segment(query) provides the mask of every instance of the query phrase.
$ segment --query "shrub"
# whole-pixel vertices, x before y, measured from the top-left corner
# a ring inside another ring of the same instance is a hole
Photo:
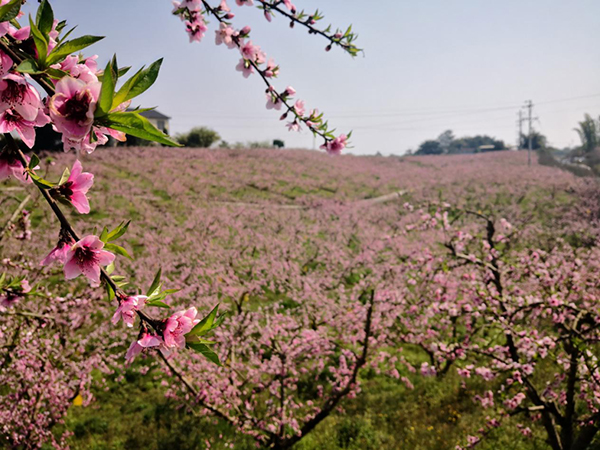
[[[220,135],[215,131],[206,127],[195,127],[187,133],[178,135],[176,139],[178,142],[187,147],[202,148],[207,148],[221,139]]]

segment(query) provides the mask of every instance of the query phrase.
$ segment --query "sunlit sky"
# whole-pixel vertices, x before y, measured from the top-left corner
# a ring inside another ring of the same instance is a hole
[[[280,77],[274,83],[279,90],[291,84],[310,108],[319,108],[339,132],[353,130],[353,154],[401,154],[449,128],[458,136],[488,134],[514,145],[517,136],[517,110],[530,98],[534,103],[535,128],[547,136],[550,143],[558,148],[579,144],[573,129],[586,112],[600,117],[600,0],[506,0],[500,1],[458,0],[365,1],[351,0],[296,0],[296,6],[312,11],[318,6],[326,15],[323,25],[330,23],[344,27],[351,23],[359,35],[358,44],[366,53],[353,59],[338,48],[325,53],[326,42],[298,27],[290,29],[287,21],[278,16],[269,25],[256,8],[238,7],[230,0],[237,14],[234,23],[239,27],[252,25],[252,40],[281,65]],[[201,43],[190,44],[181,21],[170,14],[172,6],[169,0],[56,0],[52,2],[57,18],[68,20],[80,34],[104,35],[108,38],[91,48],[103,64],[116,52],[121,65],[137,67],[164,56],[163,70],[155,86],[138,100],[144,106],[158,106],[158,110],[170,116],[172,133],[183,132],[198,124],[215,128],[227,142],[283,139],[288,147],[313,147],[313,134],[288,132],[275,111],[265,110],[264,84],[257,75],[245,80],[235,69],[240,53],[214,44],[215,20],[211,21],[207,35]]]

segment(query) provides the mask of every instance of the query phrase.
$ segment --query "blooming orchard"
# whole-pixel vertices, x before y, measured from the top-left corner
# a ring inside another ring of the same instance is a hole
[[[92,153],[111,138],[121,142],[129,135],[171,146],[179,145],[157,129],[141,115],[142,109],[129,109],[132,100],[147,90],[157,79],[162,59],[141,70],[119,84],[130,68],[119,67],[115,56],[101,71],[97,63],[97,56],[85,57],[77,54],[102,38],[93,36],[72,37],[65,21],[56,20],[49,1],[41,0],[36,16],[23,23],[22,0],[1,0],[0,5],[0,130],[4,135],[5,146],[0,152],[0,180],[15,179],[27,184],[33,184],[60,223],[56,245],[41,262],[42,266],[61,263],[66,281],[84,276],[94,286],[104,285],[109,299],[118,303],[112,322],[117,325],[120,319],[131,327],[138,321],[139,333],[124,357],[129,361],[142,352],[157,350],[164,361],[176,350],[193,349],[219,365],[218,355],[209,347],[215,343],[202,337],[214,330],[224,318],[217,316],[217,306],[202,320],[194,307],[178,311],[163,319],[156,319],[148,312],[149,308],[171,308],[164,300],[177,289],[162,289],[160,269],[145,296],[126,291],[132,287],[123,277],[114,275],[117,255],[130,258],[127,250],[114,242],[127,232],[130,221],[125,221],[112,230],[108,228],[80,237],[62,209],[62,205],[72,206],[80,214],[90,214],[89,194],[94,182],[94,174],[85,171],[79,159],[55,182],[43,179],[39,156],[25,154],[25,148],[33,148],[36,138],[36,129],[50,124],[61,136],[65,151]],[[221,22],[216,41],[240,49],[242,57],[240,64],[246,76],[255,70],[265,79],[271,96],[284,104],[292,118],[289,129],[299,129],[302,122],[314,133],[323,137],[325,150],[336,152],[340,144],[317,111],[306,112],[301,99],[288,106],[293,90],[288,87],[286,95],[278,95],[266,79],[277,76],[280,69],[249,41],[250,27],[235,32],[227,21],[234,16],[224,0],[215,8],[205,2],[188,1],[176,5],[176,12],[184,19],[191,41],[200,40],[206,30],[204,14],[213,14]],[[31,289],[27,274],[16,277],[4,272],[0,278],[1,312],[4,316],[31,317],[44,321],[44,315],[10,311],[21,299],[51,295],[42,289]],[[50,434],[35,429],[59,423],[66,407],[64,395],[53,397],[57,404],[56,416],[49,423],[42,420],[21,421],[7,432],[13,445],[32,445],[50,439],[57,445],[63,445]],[[344,38],[334,38],[352,55],[357,50],[350,43],[354,36],[349,31]],[[21,240],[30,238],[28,212],[23,210],[22,224],[24,228]],[[18,333],[5,346],[11,353],[20,341]],[[6,259],[7,265],[27,272],[30,261],[14,266]],[[75,389],[68,384],[60,387],[68,397]],[[313,27],[315,20],[310,20],[304,26]],[[293,19],[302,24],[302,15]],[[6,227],[14,225],[12,217]],[[23,146],[15,140],[17,134]],[[251,2],[237,2],[240,6]],[[62,357],[59,351],[54,357]]]
[[[1,443],[13,447],[67,446],[70,442],[64,419],[70,405],[89,405],[96,391],[124,381],[124,370],[156,373],[170,401],[189,415],[214,418],[231,432],[224,439],[206,428],[206,439],[224,445],[245,444],[289,449],[344,406],[344,400],[362,396],[371,379],[382,378],[411,390],[424,378],[441,384],[455,376],[484,419],[461,426],[470,430],[450,445],[475,447],[502,429],[513,430],[524,445],[539,438],[554,450],[590,448],[600,429],[600,377],[598,368],[599,222],[598,188],[553,169],[540,167],[527,171],[523,155],[508,154],[403,159],[331,158],[308,152],[223,152],[135,149],[97,152],[83,164],[60,154],[54,164],[22,151],[33,146],[37,128],[49,123],[61,134],[65,149],[88,154],[111,137],[120,141],[130,135],[172,146],[176,144],[129,108],[130,101],[152,86],[158,75],[160,60],[121,82],[128,72],[113,59],[100,71],[96,57],[73,56],[100,39],[89,35],[71,39],[65,23],[55,20],[48,1],[41,1],[36,17],[20,26],[22,0],[2,0],[0,8],[0,96],[5,146],[0,153],[0,177],[24,185],[28,197],[3,197],[2,268],[0,279],[0,411]],[[323,138],[325,151],[338,155],[347,145],[348,135],[334,136],[319,111],[308,109],[292,87],[274,88],[281,68],[252,40],[250,27],[234,28],[234,2],[176,1],[173,13],[181,18],[191,41],[200,41],[208,31],[208,18],[216,19],[215,43],[241,53],[237,68],[244,77],[259,76],[265,82],[266,107],[279,112],[291,130],[305,127]],[[236,7],[258,6],[268,21],[278,16],[327,40],[327,51],[335,45],[355,56],[353,31],[316,28],[322,13],[306,14],[289,1],[236,0]],[[60,228],[50,232],[51,223],[40,203],[48,205]],[[110,227],[83,221],[84,215],[113,222]],[[156,319],[153,312],[173,307],[176,311]],[[122,331],[132,328],[135,338],[125,344]],[[12,214],[4,206],[15,200],[20,204]],[[164,281],[181,289],[163,289]],[[135,262],[126,248],[134,248]]]

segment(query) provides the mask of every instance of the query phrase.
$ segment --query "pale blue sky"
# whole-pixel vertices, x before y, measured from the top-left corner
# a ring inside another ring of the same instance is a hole
[[[600,0],[414,0],[408,1],[296,0],[297,7],[313,11],[317,6],[326,13],[325,22],[345,26],[351,23],[359,35],[358,45],[365,49],[365,55],[353,59],[337,48],[326,54],[324,40],[307,34],[300,26],[289,30],[288,22],[277,16],[270,25],[255,8],[239,8],[230,0],[237,13],[236,26],[252,25],[252,40],[281,65],[281,76],[274,82],[280,90],[291,84],[309,108],[319,107],[339,131],[354,130],[352,153],[401,153],[450,128],[459,136],[486,133],[511,143],[516,140],[516,121],[518,108],[529,98],[535,102],[536,128],[547,135],[551,144],[560,147],[579,143],[573,129],[586,112],[600,116]],[[181,22],[170,14],[170,0],[56,0],[52,2],[57,17],[66,19],[73,25],[79,25],[78,33],[105,35],[106,39],[92,48],[103,63],[116,51],[120,64],[137,67],[164,56],[163,71],[155,86],[139,100],[145,106],[154,106],[172,118],[172,132],[182,132],[198,124],[213,127],[229,142],[282,138],[288,146],[312,147],[311,133],[290,133],[278,119],[278,112],[265,110],[264,86],[257,76],[246,79],[234,69],[240,54],[214,44],[214,19],[202,43],[189,44]]]

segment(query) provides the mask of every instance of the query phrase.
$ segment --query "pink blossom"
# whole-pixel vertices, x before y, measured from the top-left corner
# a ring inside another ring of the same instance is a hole
[[[236,0],[236,4],[239,6],[247,5],[248,6],[253,6],[253,0]]]
[[[526,397],[524,393],[520,393],[516,394],[513,398],[505,400],[504,404],[507,408],[512,410],[518,407]]]
[[[11,58],[7,55],[4,52],[0,51],[0,77],[2,77],[6,75],[11,69],[13,65],[13,62]]]
[[[297,100],[294,106],[294,109],[297,115],[298,114],[299,116],[303,116],[305,112],[305,102],[302,100]]]
[[[98,70],[97,60],[98,56],[96,55],[87,58],[83,63],[79,63],[78,57],[75,56],[76,63],[68,70],[71,76],[72,77],[83,81],[88,84],[98,82],[97,74]],[[65,71],[65,68],[61,69]]]
[[[89,202],[86,195],[88,191],[93,184],[94,175],[86,172],[82,172],[82,165],[78,159],[74,164],[68,180],[57,188],[58,192],[65,198],[70,201],[79,213],[86,214],[90,212]]]
[[[185,334],[189,333],[192,329],[200,320],[195,318],[197,314],[196,308],[192,307],[184,311],[180,311],[174,314],[166,320],[163,333],[164,337],[164,342],[166,347],[174,347],[185,348]]]
[[[115,326],[121,318],[128,327],[133,327],[135,319],[135,313],[146,301],[147,297],[142,295],[138,295],[136,296],[129,296],[121,300],[119,305],[112,318],[112,322]]]
[[[227,0],[221,0],[221,1],[218,8],[222,11],[225,12],[230,12],[231,10],[226,1]]]
[[[259,50],[259,47],[253,45],[251,41],[242,41],[240,45],[240,51],[242,55],[243,58],[252,61],[254,61]]]
[[[76,243],[69,249],[64,266],[64,273],[67,280],[73,279],[82,274],[95,283],[100,283],[100,267],[108,265],[114,261],[115,255],[107,251],[103,250],[104,244],[97,236],[92,235],[88,235]]]
[[[289,9],[294,15],[296,11],[296,7],[292,4],[290,0],[283,0],[284,5]]]
[[[16,130],[17,132],[25,144],[30,148],[32,148],[35,142],[35,134],[34,127],[40,127],[45,125],[50,122],[50,119],[45,115],[41,109],[37,111],[37,116],[32,120],[27,120],[15,110],[7,109],[0,115],[0,133],[9,133]]]
[[[278,96],[275,95],[270,93],[266,93],[267,101],[266,108],[270,110],[272,109],[281,110],[282,104],[283,104]]]
[[[14,74],[8,74],[0,82],[0,110],[12,109],[17,112],[20,116],[29,121],[34,121],[38,115],[38,111],[42,106],[41,99],[36,89],[28,83],[24,77]]]
[[[80,144],[89,133],[92,127],[97,102],[101,87],[101,83],[89,83],[70,77],[64,77],[56,84],[56,93],[49,101],[49,108],[50,116],[57,130],[63,134],[63,142],[73,144]]]
[[[346,147],[348,138],[344,133],[338,137],[322,145],[320,148],[326,150],[329,154],[338,155],[340,154],[342,150]]]
[[[190,42],[200,42],[208,28],[207,27],[202,16],[193,22],[189,21],[185,21],[186,28],[187,34],[188,32]]]
[[[272,58],[268,60],[267,65],[264,71],[264,73],[265,77],[270,78],[278,76],[279,68],[275,63]]]
[[[215,31],[215,41],[216,45],[225,44],[229,49],[236,47],[233,37],[235,32],[232,27],[225,23],[220,23],[220,29]]]
[[[5,308],[13,306],[17,301],[23,298],[23,294],[25,294],[31,291],[31,288],[27,280],[22,280],[20,284],[20,289],[13,290],[0,295],[0,306]]]
[[[285,89],[284,94],[287,96],[294,96],[296,94],[296,90],[293,87],[289,86]]]
[[[5,151],[5,152],[0,153],[0,181],[8,178],[13,177],[23,182],[30,183],[31,179],[27,175],[23,166],[20,160],[19,160],[11,154]]]
[[[484,380],[489,381],[495,378],[495,376],[493,372],[489,368],[483,367],[479,367],[475,369],[475,373],[483,378]]]
[[[162,344],[162,339],[158,336],[147,333],[149,332],[144,332],[141,338],[131,344],[127,352],[125,357],[128,363],[130,362],[139,354],[146,348],[156,347]]]
[[[296,121],[292,121],[294,122],[290,122],[286,125],[288,129],[288,131],[297,131],[297,132],[301,131],[301,129],[300,124]]]
[[[236,70],[242,72],[244,77],[247,78],[253,73],[254,73],[254,69],[250,62],[242,58],[239,62],[236,67]]]
[[[69,237],[68,240],[63,239],[59,240],[57,246],[41,261],[40,265],[47,266],[55,262],[66,263],[67,255],[71,246],[75,243]]]

